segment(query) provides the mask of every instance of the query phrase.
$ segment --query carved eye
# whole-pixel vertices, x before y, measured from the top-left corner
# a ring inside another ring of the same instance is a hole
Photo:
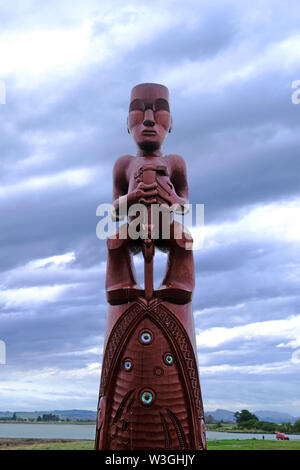
[[[130,104],[129,112],[134,111],[139,111],[144,112],[145,110],[145,105],[143,101],[139,99],[134,99]]]
[[[163,361],[164,359],[165,364],[169,366],[173,365],[174,361],[174,358],[172,354],[170,353],[166,353],[164,356]]]
[[[148,330],[143,330],[140,334],[140,342],[145,345],[151,344],[153,340],[153,336],[152,333]]]
[[[132,360],[130,359],[125,359],[123,362],[123,366],[125,371],[128,372],[132,370],[133,366]]]
[[[143,405],[147,406],[151,406],[153,404],[155,397],[155,396],[154,392],[150,389],[145,389],[141,391],[140,395],[140,399]]]
[[[152,402],[153,398],[152,394],[150,394],[152,393],[147,391],[142,394],[142,401],[143,403],[148,405]]]
[[[143,333],[141,337],[142,341],[145,343],[147,343],[151,341],[151,335],[148,333]]]
[[[160,98],[155,101],[155,111],[158,111],[163,110],[169,112],[170,112],[169,104],[165,99],[161,98]]]

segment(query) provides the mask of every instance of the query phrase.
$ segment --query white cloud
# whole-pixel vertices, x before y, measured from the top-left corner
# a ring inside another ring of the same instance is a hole
[[[250,323],[242,326],[237,326],[229,328],[219,327],[214,327],[203,331],[196,336],[198,347],[209,347],[214,348],[228,341],[241,340],[249,340],[267,337],[268,339],[273,338],[284,338],[299,341],[300,335],[300,315],[296,315],[282,320],[274,320]],[[289,343],[291,347],[293,343]]]
[[[239,365],[237,366],[229,364],[224,364],[208,366],[200,366],[200,376],[219,375],[225,373],[231,374],[235,373],[251,375],[263,375],[273,373],[290,373],[294,368],[292,367],[293,361],[283,361],[281,362],[274,362],[262,364],[246,365]]]
[[[5,78],[12,75],[18,85],[24,87],[34,87],[42,83],[78,73],[88,66],[95,63],[107,63],[118,59],[122,53],[134,49],[141,41],[148,42],[162,29],[179,17],[174,13],[171,17],[168,13],[168,7],[161,4],[154,8],[152,4],[139,4],[139,9],[134,5],[120,4],[116,7],[98,3],[93,6],[90,5],[87,12],[82,5],[82,14],[78,11],[77,20],[71,26],[49,27],[46,23],[42,29],[39,25],[39,18],[36,18],[36,25],[32,24],[30,29],[21,24],[19,28],[8,31],[4,30],[0,36],[0,76]],[[148,28],[150,14],[152,27]],[[97,34],[93,33],[96,26]]]
[[[68,284],[66,285],[40,286],[27,287],[15,289],[8,289],[0,291],[0,302],[4,303],[6,307],[12,307],[21,306],[25,304],[34,304],[46,302],[54,302],[66,292],[67,290],[77,286]]]
[[[160,79],[173,87],[179,87],[183,89],[185,94],[193,94],[205,90],[212,92],[218,93],[226,86],[232,83],[236,82],[240,83],[244,80],[254,79],[270,72],[275,72],[279,70],[293,71],[297,72],[300,56],[300,34],[292,34],[284,39],[262,47],[261,43],[257,44],[252,40],[245,39],[222,53],[207,59],[202,59],[197,61],[185,60],[184,64],[177,64],[171,69],[168,63],[168,69],[161,70],[161,75]],[[189,80],[192,75],[193,80]]]
[[[98,361],[93,363],[89,364],[84,368],[76,369],[72,369],[63,372],[64,375],[70,378],[82,379],[88,376],[91,376],[100,377],[101,365]]]
[[[27,266],[29,269],[34,268],[40,268],[48,266],[52,266],[56,267],[61,265],[63,266],[76,260],[76,257],[74,252],[70,252],[62,255],[57,255],[32,261],[29,262]]]
[[[85,22],[80,26],[74,29],[32,30],[5,32],[0,36],[0,74],[3,78],[12,74],[18,77],[18,81],[36,86],[42,80],[52,78],[53,80],[55,74],[69,74],[83,60],[88,47],[91,34],[91,24]]]
[[[8,377],[1,386],[0,391],[0,402],[9,402],[14,410],[31,409],[37,409],[36,406],[46,407],[46,409],[55,409],[59,406],[69,409],[78,406],[96,409],[101,366],[100,362],[92,362],[81,368],[65,370],[66,369],[52,368],[19,370],[6,365]]]
[[[300,364],[300,349],[297,349],[297,350],[293,352],[292,356],[291,361],[293,364]],[[297,346],[300,346],[300,339],[299,337]]]
[[[240,304],[219,307],[215,307],[205,308],[201,310],[197,310],[193,313],[195,317],[205,315],[211,315],[215,314],[219,312],[234,312],[242,310],[245,306],[247,304],[243,303],[238,303]]]
[[[204,229],[204,248],[210,248],[223,245],[227,243],[233,243],[251,239],[256,240],[263,239],[265,243],[267,240],[274,241],[300,241],[300,198],[290,201],[282,201],[258,206],[248,210],[247,213],[236,220],[216,225],[208,225],[203,228],[199,226],[198,230],[202,232]],[[195,234],[198,232],[196,228]]]
[[[94,348],[90,348],[81,350],[62,352],[56,353],[55,356],[73,357],[80,356],[90,355],[90,354],[99,356],[102,355],[103,351],[103,347],[92,347]],[[102,342],[102,337],[101,340]]]
[[[86,186],[90,181],[93,176],[92,170],[87,168],[83,168],[79,169],[69,170],[56,173],[52,175],[42,176],[29,178],[15,184],[7,185],[3,185],[0,189],[0,198],[8,198],[17,194],[28,193],[35,191],[39,191],[48,189],[52,187],[65,187],[63,186],[77,187]]]

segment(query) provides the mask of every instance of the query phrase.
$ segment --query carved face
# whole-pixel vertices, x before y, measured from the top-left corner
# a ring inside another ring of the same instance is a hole
[[[171,118],[169,104],[169,93],[167,88],[162,85],[148,83],[138,85],[134,87],[131,93],[131,97],[128,120],[128,129],[133,137],[138,147],[145,151],[154,151],[159,149],[171,127]]]

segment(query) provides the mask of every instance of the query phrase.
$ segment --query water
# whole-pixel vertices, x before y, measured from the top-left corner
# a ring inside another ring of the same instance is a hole
[[[95,425],[55,424],[10,423],[0,423],[0,438],[45,438],[49,439],[53,438],[94,440],[95,436]],[[251,438],[261,439],[263,435],[266,440],[275,440],[275,434],[268,434],[234,433],[227,432],[207,431],[207,440],[240,439],[253,439]],[[300,435],[289,435],[290,440],[300,440]]]
[[[85,425],[63,424],[48,424],[16,423],[0,423],[0,437],[11,438],[45,438],[49,439],[53,438],[70,439],[81,439],[94,440],[95,436],[95,425]]]

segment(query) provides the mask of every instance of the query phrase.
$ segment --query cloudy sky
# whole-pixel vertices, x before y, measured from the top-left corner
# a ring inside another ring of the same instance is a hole
[[[111,202],[113,162],[123,153],[135,153],[135,146],[125,128],[130,88],[140,82],[159,82],[169,87],[174,125],[163,151],[183,154],[188,166],[191,202],[205,204],[205,240],[202,248],[195,252],[197,285],[193,301],[202,392],[206,411],[218,408],[285,411],[300,417],[300,263],[300,196],[299,129],[300,107],[292,103],[292,82],[300,78],[300,13],[298,1],[209,1],[191,0],[141,1],[57,0],[47,1],[0,1],[0,78],[6,86],[6,104],[0,104],[1,183],[0,188],[0,339],[6,343],[7,364],[0,364],[0,410],[96,409],[107,310],[104,292],[106,245],[96,237],[96,209],[99,204]],[[156,261],[157,284],[166,258],[161,254]],[[141,259],[136,259],[140,274]]]

